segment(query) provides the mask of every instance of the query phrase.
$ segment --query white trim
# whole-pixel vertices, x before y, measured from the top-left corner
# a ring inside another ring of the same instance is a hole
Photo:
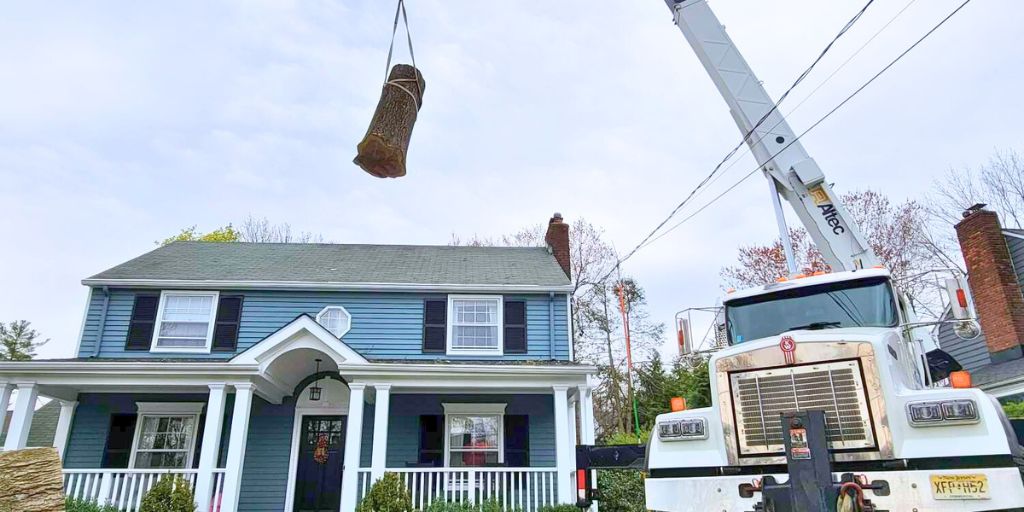
[[[1024,234],[1020,234],[1012,232],[1006,230],[1002,230],[1002,234],[1005,236],[1009,236],[1014,238],[1023,239],[1024,239]]]
[[[172,290],[162,290],[159,301],[150,348],[150,353],[211,353],[212,339],[216,321],[216,317],[219,304],[219,291]],[[166,302],[168,296],[208,296],[212,298],[211,310],[209,317],[205,347],[161,347],[157,344],[160,337],[160,327],[164,320],[163,315]]]
[[[201,414],[203,409],[206,404],[202,402],[136,402],[138,414],[181,414],[186,415],[193,414],[197,415]]]
[[[352,323],[352,316],[347,310],[347,309],[340,305],[329,305],[324,307],[321,311],[316,314],[316,321],[322,325],[321,318],[328,310],[335,310],[333,309],[341,310],[347,318],[346,323],[340,333],[330,332],[338,338],[341,338],[350,331]]]
[[[325,353],[338,365],[344,364],[355,365],[367,365],[368,361],[362,356],[336,337],[310,315],[300,315],[299,317],[256,344],[231,358],[228,364],[256,364],[262,372],[279,356],[295,348],[312,348]],[[308,333],[310,337],[303,337],[302,333]]]
[[[461,284],[453,283],[423,284],[419,283],[370,283],[287,281],[277,281],[199,280],[141,279],[83,279],[82,284],[89,286],[101,286],[147,288],[204,289],[262,289],[371,291],[444,292],[494,292],[498,293],[521,292],[530,293],[554,291],[559,292],[571,292],[573,288],[572,284],[558,285]]]
[[[347,408],[310,408],[296,407],[293,422],[293,433],[290,445],[290,449],[289,466],[285,500],[285,510],[290,510],[294,507],[295,491],[295,487],[297,483],[297,470],[302,421],[304,416],[312,416],[316,415],[331,416],[340,416],[345,418],[347,423]],[[305,392],[308,387],[301,390]]]
[[[504,320],[503,316],[504,304],[504,295],[463,295],[449,294],[447,298],[446,355],[468,355],[499,356],[503,355],[503,346]],[[453,347],[454,339],[455,315],[454,302],[464,300],[484,300],[497,302],[496,315],[496,347],[492,349],[477,349],[457,348]]]
[[[503,403],[442,403],[445,418],[444,425],[444,450],[443,454],[444,460],[444,467],[450,467],[451,453],[450,441],[451,437],[451,417],[456,416],[492,416],[497,417],[498,436],[496,441],[497,445],[498,463],[503,463],[505,459],[504,438],[504,417],[507,404]],[[461,453],[473,452],[473,450],[461,450]],[[487,453],[480,449],[479,453]]]
[[[199,419],[202,409],[205,404],[197,402],[137,402],[138,411],[128,467],[134,470],[139,448],[139,443],[142,433],[144,421],[147,417],[185,417],[192,418],[192,428],[190,434],[184,467],[172,469],[190,469],[192,466],[199,426]],[[148,468],[166,470],[171,468]],[[149,453],[154,450],[145,450]],[[172,450],[176,452],[183,450]]]
[[[85,303],[85,306],[80,327],[74,356],[77,357],[81,355],[81,346],[83,341],[85,328],[87,324],[88,317],[91,307],[92,299],[94,288],[92,287],[88,287],[87,299]],[[98,333],[97,345],[102,338],[102,333]]]

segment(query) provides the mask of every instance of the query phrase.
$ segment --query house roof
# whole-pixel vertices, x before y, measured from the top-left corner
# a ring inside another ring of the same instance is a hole
[[[60,412],[60,403],[56,400],[52,400],[35,410],[30,428],[27,442],[27,446],[32,447],[47,447],[52,445]],[[5,441],[12,415],[9,411],[4,420],[3,425],[0,425],[0,443]]]
[[[1020,379],[1024,374],[1024,358],[1019,358],[1013,360],[987,365],[971,372],[972,384],[977,387],[982,388],[989,388],[993,385],[1003,383],[1011,380]]]
[[[564,287],[571,283],[547,247],[497,247],[266,243],[173,242],[83,280],[84,284],[95,285],[121,281],[204,281],[254,283],[362,284],[451,285]]]

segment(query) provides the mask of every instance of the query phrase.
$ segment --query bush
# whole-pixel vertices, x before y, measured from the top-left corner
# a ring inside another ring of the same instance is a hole
[[[168,475],[160,479],[144,496],[138,512],[194,512],[196,507],[194,498],[189,481],[179,476],[172,476]]]
[[[116,507],[108,505],[102,506],[93,501],[77,499],[69,497],[65,499],[65,512],[118,512]]]
[[[604,512],[646,512],[645,495],[643,478],[641,472],[636,470],[599,470],[597,486],[599,493],[599,511]],[[606,439],[606,444],[637,444],[637,436],[633,434],[617,433]],[[643,442],[647,441],[649,434],[643,431],[640,437]]]
[[[551,505],[540,507],[537,512],[580,512],[580,509],[574,505],[564,504],[559,505]]]
[[[388,472],[373,484],[370,490],[357,507],[357,512],[412,512],[413,510],[411,498],[405,485],[397,474]]]
[[[522,509],[505,509],[499,500],[489,500],[476,505],[472,505],[466,502],[449,502],[448,501],[433,501],[423,512],[517,512]]]
[[[1018,402],[1009,402],[1002,404],[1003,409],[1007,417],[1011,419],[1019,419],[1024,418],[1024,402]]]

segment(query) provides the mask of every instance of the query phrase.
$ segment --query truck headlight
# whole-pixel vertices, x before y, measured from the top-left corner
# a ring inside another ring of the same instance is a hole
[[[707,439],[707,431],[706,420],[703,418],[689,418],[687,419],[674,420],[658,422],[658,431],[659,439],[667,441]]]
[[[977,423],[979,419],[977,404],[971,399],[957,399],[951,400],[920,402],[915,402],[907,404],[907,412],[909,420],[912,426],[919,427],[940,426]]]

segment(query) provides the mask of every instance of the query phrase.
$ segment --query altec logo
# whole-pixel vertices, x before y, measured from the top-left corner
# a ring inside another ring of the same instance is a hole
[[[796,344],[794,339],[790,336],[782,336],[779,346],[783,353],[787,365],[791,365],[795,364],[795,356]]]

